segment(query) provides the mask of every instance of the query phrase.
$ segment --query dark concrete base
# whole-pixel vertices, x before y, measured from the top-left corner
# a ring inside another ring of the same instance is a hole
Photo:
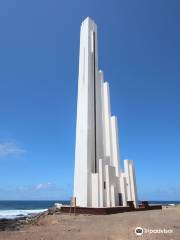
[[[146,206],[142,205],[139,205],[139,208],[129,207],[131,206],[125,207],[120,206],[116,207],[106,207],[100,208],[82,207],[78,207],[78,206],[74,208],[75,207],[67,206],[62,206],[61,208],[61,212],[66,213],[86,214],[97,215],[102,215],[113,214],[126,212],[137,211],[142,211],[158,209],[162,209],[162,205],[150,205]]]

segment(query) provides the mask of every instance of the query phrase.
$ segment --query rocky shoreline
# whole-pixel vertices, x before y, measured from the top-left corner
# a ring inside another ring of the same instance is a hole
[[[28,216],[16,217],[18,218],[12,219],[5,219],[7,218],[0,219],[0,231],[17,231],[21,229],[24,225],[28,225],[29,224],[33,225],[37,224],[38,220],[42,217],[44,217],[48,215],[52,215],[58,212],[60,212],[60,208],[53,206],[53,207],[49,209],[46,211],[36,214],[32,214]]]

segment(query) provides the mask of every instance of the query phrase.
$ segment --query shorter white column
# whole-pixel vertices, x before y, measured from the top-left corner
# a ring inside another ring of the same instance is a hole
[[[98,182],[99,178],[98,180],[99,174],[97,173],[92,173],[91,176],[91,181],[92,187],[91,185],[92,189],[92,207],[99,207],[99,186]]]
[[[131,161],[129,165],[130,180],[131,184],[131,191],[132,201],[134,201],[134,204],[136,208],[138,207],[137,192],[136,181],[135,176],[135,172],[134,167],[132,161]]]
[[[131,160],[125,160],[124,162],[125,168],[125,172],[127,184],[127,199],[128,201],[132,201],[134,202],[134,206],[137,207],[138,207],[138,205],[137,190],[136,185],[135,172],[133,164]]]
[[[115,191],[115,206],[119,206],[119,194],[121,193],[120,182],[120,177],[115,177],[115,189],[114,187]]]
[[[131,187],[130,174],[129,165],[130,161],[128,160],[124,160],[124,165],[126,178],[126,182],[127,196],[127,200],[130,201],[132,200],[131,191]]]
[[[103,195],[104,191],[104,185],[103,170],[103,164],[102,159],[99,159],[99,207],[103,207],[104,205],[104,201],[103,197],[104,193]]]
[[[120,179],[120,185],[122,197],[123,206],[127,206],[127,189],[126,176],[125,178],[124,173],[122,173]]]
[[[115,194],[114,185],[111,185],[110,189],[111,193],[111,207],[115,207]]]
[[[107,165],[105,165],[105,185],[106,199],[106,207],[110,207],[110,179],[109,166]]]

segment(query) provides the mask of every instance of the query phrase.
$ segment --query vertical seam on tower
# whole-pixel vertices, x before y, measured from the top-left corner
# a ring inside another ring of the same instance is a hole
[[[96,51],[95,44],[95,32],[93,32],[93,37],[94,53],[94,131],[95,139],[94,137],[95,142],[95,146],[94,144],[95,150],[95,173],[97,172],[96,155],[96,76],[95,67],[96,63],[95,58],[96,57],[95,54],[95,49]]]

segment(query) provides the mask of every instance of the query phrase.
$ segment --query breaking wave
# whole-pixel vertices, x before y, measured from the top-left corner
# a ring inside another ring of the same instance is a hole
[[[14,219],[22,217],[30,216],[35,215],[39,213],[41,213],[46,211],[49,209],[39,209],[37,210],[0,210],[0,219]]]

